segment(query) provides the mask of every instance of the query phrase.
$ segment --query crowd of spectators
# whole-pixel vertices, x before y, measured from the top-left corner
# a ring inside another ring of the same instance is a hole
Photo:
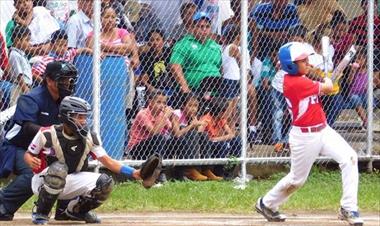
[[[250,60],[247,70],[248,90],[248,139],[250,143],[260,142],[273,145],[275,150],[279,152],[286,148],[290,116],[286,110],[286,102],[282,95],[282,83],[284,72],[280,70],[277,57],[278,47],[289,41],[306,41],[315,53],[309,60],[313,67],[311,76],[317,80],[324,76],[325,69],[331,73],[352,44],[359,50],[356,58],[335,86],[335,93],[322,99],[330,126],[334,124],[343,108],[351,108],[356,110],[365,127],[367,121],[366,112],[366,92],[368,80],[366,63],[367,11],[367,0],[360,0],[362,13],[357,17],[349,18],[337,1],[307,0],[283,0],[249,1],[248,38],[248,50],[240,49],[240,0],[102,0],[100,41],[101,57],[122,56],[129,70],[127,77],[134,80],[130,94],[133,98],[136,86],[144,86],[148,93],[146,106],[134,105],[134,109],[126,119],[131,119],[131,127],[127,133],[125,157],[142,160],[151,153],[159,152],[166,158],[214,158],[239,156],[241,143],[239,132],[239,101],[241,72],[240,65],[242,52],[246,50]],[[94,37],[93,6],[90,0],[14,0],[15,13],[7,24],[4,36],[0,35],[0,111],[15,104],[18,96],[41,83],[47,63],[58,60],[73,62],[78,54],[93,54]],[[379,73],[380,69],[380,16],[375,9],[374,72],[374,89],[380,89]],[[183,171],[184,175],[194,180],[219,179],[223,170],[185,167]],[[323,35],[328,35],[331,41],[328,68],[324,68],[320,41]],[[375,108],[379,104],[375,98]]]

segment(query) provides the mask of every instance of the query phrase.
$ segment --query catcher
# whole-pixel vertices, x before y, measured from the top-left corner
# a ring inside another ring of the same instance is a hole
[[[131,167],[122,164],[108,156],[101,144],[100,139],[96,133],[89,131],[87,124],[88,115],[91,110],[90,105],[84,100],[80,98],[67,96],[63,99],[60,105],[59,112],[59,117],[63,124],[46,127],[42,127],[36,135],[29,146],[24,157],[25,161],[33,170],[35,174],[32,179],[32,189],[34,194],[38,195],[38,199],[35,205],[32,215],[32,222],[35,224],[46,224],[49,219],[49,215],[52,208],[57,199],[64,200],[70,200],[65,211],[68,220],[84,221],[87,223],[100,223],[100,219],[94,213],[90,211],[98,207],[109,197],[114,183],[112,178],[106,174],[102,174],[90,172],[85,172],[88,166],[88,157],[99,160],[105,167],[115,173],[119,173],[135,179],[143,179],[143,186],[148,189],[153,185],[159,174],[161,169],[161,157],[154,155],[150,156],[143,164],[141,169],[137,170]]]

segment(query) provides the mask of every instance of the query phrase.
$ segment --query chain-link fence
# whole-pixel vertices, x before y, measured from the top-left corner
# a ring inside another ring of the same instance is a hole
[[[282,94],[284,73],[280,70],[277,53],[280,46],[289,41],[308,42],[316,53],[308,59],[313,67],[310,77],[317,81],[324,77],[325,71],[332,72],[343,59],[348,50],[354,45],[357,55],[342,73],[341,79],[334,85],[335,93],[321,98],[328,122],[357,150],[361,159],[378,158],[380,153],[380,76],[380,29],[379,6],[378,1],[334,0],[328,1],[320,0],[268,1],[246,0],[19,0],[4,0],[0,2],[1,28],[1,71],[0,92],[1,126],[11,116],[18,97],[41,83],[47,63],[56,60],[70,61],[76,65],[79,75],[76,94],[92,103],[95,110],[94,122],[99,129],[105,149],[112,157],[132,164],[140,162],[153,152],[161,152],[167,164],[192,165],[209,165],[242,161],[265,162],[272,161],[276,162],[289,160],[288,134],[291,122],[291,117]],[[328,64],[323,62],[321,40],[324,35],[330,39]],[[242,96],[241,80],[247,82]],[[373,21],[367,18],[374,13]],[[368,2],[374,3],[372,10]]]

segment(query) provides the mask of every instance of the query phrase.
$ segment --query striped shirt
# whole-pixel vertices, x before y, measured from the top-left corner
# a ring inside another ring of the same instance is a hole
[[[32,69],[32,73],[34,77],[42,76],[45,71],[47,64],[54,61],[64,61],[72,63],[74,59],[77,54],[77,49],[70,49],[66,51],[64,55],[60,56],[58,56],[55,52],[51,52],[47,55],[43,57],[42,58],[41,60],[33,64]]]

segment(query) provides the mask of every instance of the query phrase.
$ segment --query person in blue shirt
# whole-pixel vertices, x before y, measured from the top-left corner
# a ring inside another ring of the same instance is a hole
[[[274,42],[285,43],[287,36],[287,31],[291,28],[300,24],[300,21],[297,12],[297,8],[294,4],[288,3],[288,0],[273,0],[267,3],[260,3],[254,8],[250,14],[250,17],[255,21],[257,28],[260,32],[258,38],[258,46],[261,46],[258,51],[258,57],[261,61],[270,54],[266,47],[266,43],[270,42]]]
[[[33,195],[31,188],[31,180],[33,176],[32,170],[24,161],[24,154],[32,140],[41,127],[49,126],[59,123],[58,115],[59,105],[63,98],[70,95],[74,92],[77,76],[77,70],[73,64],[61,61],[55,61],[48,64],[45,71],[43,84],[33,89],[28,93],[20,96],[17,102],[15,113],[9,124],[0,148],[0,178],[7,178],[12,172],[17,175],[12,182],[0,190],[0,221],[9,221],[13,220],[14,213]]]

